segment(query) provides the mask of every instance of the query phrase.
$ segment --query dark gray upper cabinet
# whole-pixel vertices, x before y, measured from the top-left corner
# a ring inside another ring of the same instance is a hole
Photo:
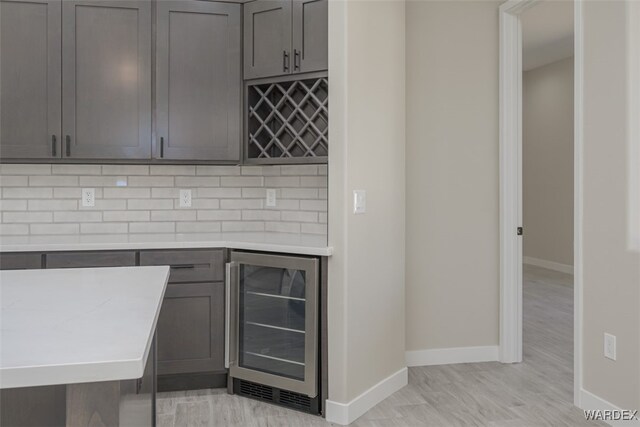
[[[328,69],[328,23],[327,0],[259,0],[244,4],[244,76],[246,80],[303,72],[321,71]]]
[[[56,0],[41,0],[37,1],[21,0],[7,1],[1,0],[0,8],[0,158],[13,159],[37,159],[56,158],[60,156],[61,102],[61,2]]]
[[[244,4],[244,79],[251,79],[291,73],[291,43],[292,39],[291,0],[260,0]]]
[[[114,0],[84,1],[65,0],[62,7],[63,103],[63,157],[75,159],[150,159],[151,152],[151,1]]]
[[[205,160],[236,161],[240,160],[241,130],[241,5],[190,0],[186,1],[158,1],[157,7],[156,105],[157,123],[155,158],[173,160]]]
[[[324,70],[328,69],[328,5],[327,0],[293,0],[293,66],[294,72],[308,72]]]

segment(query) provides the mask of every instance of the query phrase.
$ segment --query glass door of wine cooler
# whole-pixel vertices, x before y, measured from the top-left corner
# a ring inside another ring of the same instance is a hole
[[[318,285],[318,260],[313,258],[269,255],[240,252],[233,252],[228,267],[228,320],[229,334],[228,343],[230,376],[304,394],[314,398],[317,394]]]

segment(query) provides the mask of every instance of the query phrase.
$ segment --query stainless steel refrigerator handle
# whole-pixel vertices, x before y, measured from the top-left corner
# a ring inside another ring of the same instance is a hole
[[[233,302],[238,298],[234,298],[235,291],[237,292],[235,284],[237,277],[236,273],[238,264],[234,262],[226,263],[225,290],[225,367],[228,368],[235,364],[235,356],[232,356],[232,351],[235,352],[236,339],[235,338],[236,331],[235,330],[235,317],[237,314],[237,308]]]
[[[229,347],[230,341],[230,310],[231,306],[230,302],[231,282],[231,263],[226,263],[225,284],[225,347],[224,358],[225,368],[229,369],[229,357],[230,351]]]

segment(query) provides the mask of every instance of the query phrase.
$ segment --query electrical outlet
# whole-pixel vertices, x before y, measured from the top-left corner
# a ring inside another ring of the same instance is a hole
[[[364,214],[366,211],[366,190],[353,190],[353,204],[354,204],[353,208],[354,214]]]
[[[95,205],[95,189],[93,188],[83,188],[82,191],[82,198],[81,196],[82,202],[82,206],[85,207],[94,207]]]
[[[266,192],[266,206],[269,207],[275,207],[277,203],[276,196],[276,190],[274,189],[267,189]]]
[[[192,193],[190,189],[180,189],[179,194],[179,206],[182,208],[191,207],[192,205]]]
[[[604,335],[604,355],[605,357],[615,361],[616,359],[616,336],[606,333]]]

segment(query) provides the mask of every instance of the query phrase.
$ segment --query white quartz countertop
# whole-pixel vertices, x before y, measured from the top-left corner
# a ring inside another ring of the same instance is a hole
[[[326,236],[319,235],[267,232],[244,233],[236,232],[228,233],[199,233],[135,234],[91,235],[24,236],[1,236],[0,241],[0,252],[68,251],[85,250],[128,250],[196,248],[211,248],[220,247],[232,249],[239,249],[321,256],[330,256],[334,250],[328,246]]]
[[[0,271],[0,389],[8,388],[132,379],[142,377],[152,341],[169,274],[169,266],[153,267],[133,267]]]

